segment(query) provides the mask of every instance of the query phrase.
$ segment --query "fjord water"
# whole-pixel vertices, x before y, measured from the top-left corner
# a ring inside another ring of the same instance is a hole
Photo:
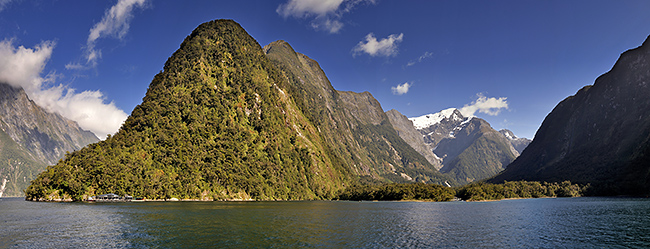
[[[450,202],[444,203],[422,202],[335,202],[321,201],[299,202],[158,202],[136,203],[50,203],[28,202],[18,198],[1,198],[0,203],[0,248],[243,248],[260,247],[285,248],[308,247],[349,248],[423,248],[438,247],[471,248],[483,247],[492,248],[513,247],[538,248],[577,247],[650,247],[650,199],[632,198],[568,198],[507,200],[495,202]]]

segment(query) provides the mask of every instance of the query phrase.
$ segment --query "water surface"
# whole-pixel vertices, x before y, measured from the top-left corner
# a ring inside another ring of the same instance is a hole
[[[302,202],[157,202],[135,203],[50,203],[28,202],[18,198],[1,198],[0,203],[0,248],[206,248],[249,248],[253,247],[276,248],[316,247],[335,248],[500,248],[506,247],[545,248],[571,247],[585,248],[602,247],[641,248],[650,247],[650,200],[631,198],[571,198],[508,200],[493,202],[449,202],[443,203],[421,202],[334,202],[324,201]]]

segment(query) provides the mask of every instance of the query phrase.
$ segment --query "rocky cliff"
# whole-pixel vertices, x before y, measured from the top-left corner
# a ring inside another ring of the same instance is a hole
[[[48,165],[54,164],[68,152],[77,150],[88,144],[99,140],[92,132],[83,130],[73,121],[67,119],[58,114],[48,112],[34,103],[22,89],[13,87],[7,84],[0,84],[0,129],[2,129],[0,136],[3,145],[0,151],[0,182],[3,178],[8,180],[5,196],[23,196],[22,191],[33,178]]]
[[[503,180],[570,181],[583,184],[590,183],[601,194],[650,194],[650,149],[650,84],[650,41],[646,40],[642,46],[623,53],[610,71],[597,78],[593,86],[585,86],[574,95],[567,98],[558,104],[546,117],[532,142],[519,158],[509,165],[505,171],[491,180],[493,182],[502,182]]]
[[[420,116],[410,119],[411,129],[417,129],[421,138],[429,151],[433,152],[435,160],[441,160],[440,172],[456,180],[457,184],[463,184],[491,177],[500,172],[520,154],[513,146],[513,141],[519,141],[512,133],[512,140],[502,133],[496,131],[485,120],[474,117],[464,117],[460,111],[454,108],[450,108],[437,113]],[[410,142],[411,146],[416,147],[422,146],[417,139],[412,138],[412,134],[400,133],[403,139]],[[404,127],[407,123],[399,123],[395,121],[393,126]],[[409,128],[400,128],[397,130],[406,130]]]
[[[501,129],[503,130],[499,130],[499,131],[503,136],[507,138],[510,143],[518,153],[519,154],[521,154],[525,148],[529,145],[532,140],[531,140],[527,138],[520,138],[516,136],[513,132],[507,129]]]
[[[315,124],[324,140],[334,155],[352,170],[356,175],[368,177],[377,180],[388,180],[400,182],[418,181],[442,183],[446,180],[429,161],[403,141],[391,124],[389,118],[377,100],[368,92],[358,93],[334,90],[329,81],[317,62],[302,54],[295,52],[289,44],[283,41],[276,41],[264,47],[266,54],[288,80],[289,84],[288,90],[301,110]]]
[[[398,111],[393,109],[394,110],[389,110],[386,114],[395,130],[397,131],[399,136],[419,153],[425,157],[435,168],[439,170],[442,166],[442,159],[437,156],[430,147],[430,146],[426,144],[424,140],[424,136],[414,127],[412,121]]]

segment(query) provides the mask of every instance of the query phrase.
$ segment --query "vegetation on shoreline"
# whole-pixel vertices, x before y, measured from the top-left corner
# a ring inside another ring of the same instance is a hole
[[[537,182],[531,181],[508,181],[499,184],[480,182],[469,184],[459,188],[456,191],[456,196],[461,199],[467,201],[473,201],[496,200],[515,198],[532,198],[555,197],[575,197],[582,196],[591,185],[583,185],[573,184],[569,181],[564,181],[560,183]]]
[[[513,181],[499,184],[480,182],[472,183],[461,187],[455,188],[446,187],[435,184],[413,183],[360,184],[353,185],[340,192],[335,200],[350,200],[354,201],[367,200],[379,200],[384,201],[407,200],[440,201],[451,201],[455,197],[465,201],[477,201],[496,200],[516,198],[572,197],[583,196],[586,191],[590,186],[586,185],[571,184],[570,180],[559,183],[555,183],[524,181]]]
[[[389,184],[375,185],[352,185],[341,192],[335,199],[340,200],[350,200],[354,201],[367,200],[380,200],[385,201],[408,200],[444,201],[449,201],[453,199],[455,193],[454,189],[436,184],[412,183],[387,183]]]

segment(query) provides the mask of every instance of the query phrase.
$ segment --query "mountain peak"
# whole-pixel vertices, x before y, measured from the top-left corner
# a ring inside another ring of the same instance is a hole
[[[507,138],[510,140],[517,139],[518,137],[511,131],[507,129],[501,129],[503,130],[498,131],[502,134]]]
[[[446,119],[457,121],[461,121],[465,119],[465,118],[459,110],[455,108],[449,108],[436,113],[424,115],[417,117],[409,118],[413,123],[416,129],[420,130],[431,126],[437,124]]]

